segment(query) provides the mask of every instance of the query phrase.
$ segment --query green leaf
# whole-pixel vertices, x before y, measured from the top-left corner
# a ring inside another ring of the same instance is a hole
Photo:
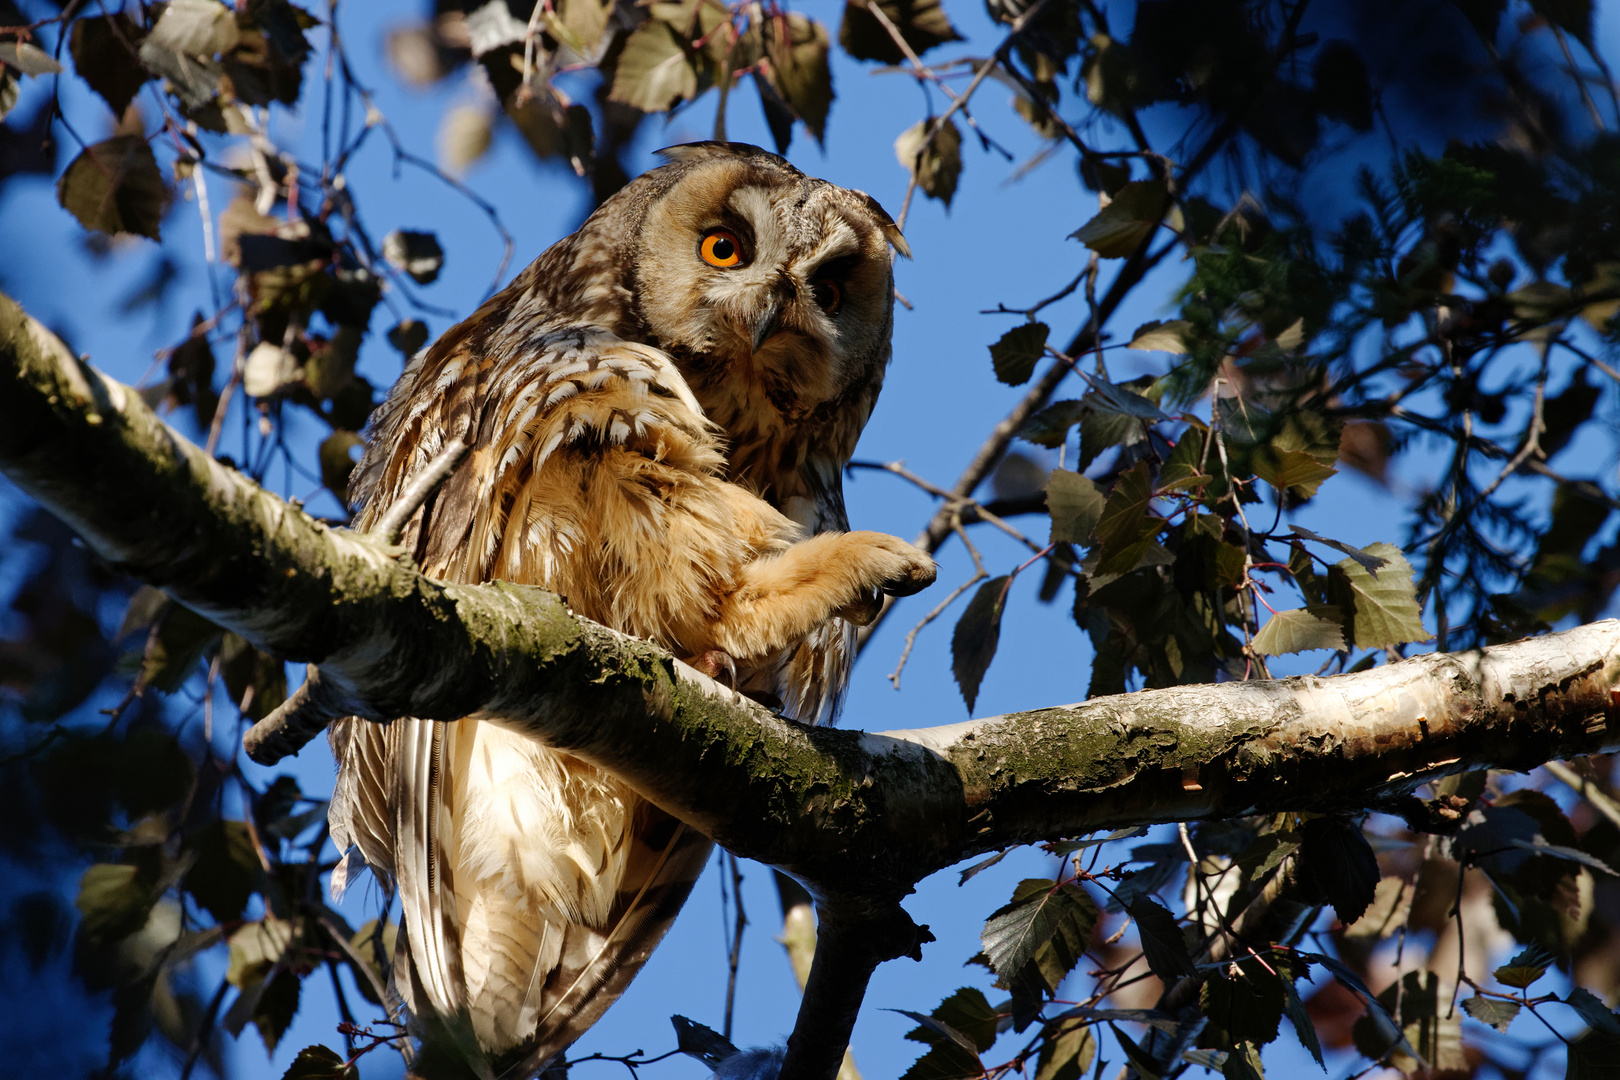
[[[1294,1028],[1300,1042],[1325,1072],[1325,1063],[1321,1044],[1312,1020],[1301,998],[1293,979],[1286,978],[1282,980],[1286,1001],[1286,1014]]]
[[[1263,1080],[1263,1070],[1259,1050],[1253,1043],[1245,1042],[1232,1048],[1223,1062],[1221,1071],[1224,1080]]]
[[[1333,548],[1349,556],[1375,577],[1380,569],[1387,565],[1388,560],[1382,556],[1374,555],[1354,546],[1322,536],[1312,531],[1296,525],[1290,525],[1291,531],[1298,536]]]
[[[1093,392],[1086,395],[1087,406],[1100,412],[1111,411],[1152,422],[1166,421],[1170,419],[1152,400],[1128,386],[1109,382],[1081,372]]]
[[[785,18],[767,19],[762,28],[769,67],[767,76],[772,86],[815,139],[823,141],[827,117],[834,94],[829,63],[830,41],[825,25],[796,12],[787,12]],[[785,25],[787,31],[785,38],[780,32]]]
[[[1519,1002],[1477,994],[1461,1002],[1461,1006],[1472,1018],[1495,1028],[1505,1034],[1509,1026],[1522,1007]]]
[[[1009,579],[1008,575],[1001,575],[981,584],[955,627],[952,640],[953,672],[970,714],[974,707],[983,676],[995,655],[1004,603],[1003,591]]]
[[[943,1041],[933,1046],[902,1075],[901,1080],[972,1080],[985,1074],[984,1066],[978,1057],[949,1041]]]
[[[1179,925],[1170,911],[1147,896],[1138,896],[1125,905],[1127,911],[1136,924],[1147,964],[1160,980],[1169,985],[1179,978],[1193,974],[1194,966]]]
[[[1308,452],[1300,450],[1277,450],[1268,448],[1268,452],[1257,452],[1252,462],[1255,474],[1279,490],[1296,489],[1305,497],[1314,496],[1323,481],[1337,473],[1337,469],[1321,462]]]
[[[899,31],[902,39],[919,56],[938,45],[963,39],[947,18],[938,0],[880,0],[879,7]],[[839,36],[840,46],[852,57],[859,60],[873,60],[888,64],[900,64],[906,61],[905,55],[882,24],[867,8],[864,0],[846,0]]]
[[[1526,989],[1542,977],[1552,962],[1552,958],[1540,949],[1532,947],[1520,951],[1505,965],[1495,970],[1494,976],[1501,984],[1520,989]]]
[[[86,228],[109,234],[128,233],[160,240],[160,224],[168,195],[154,155],[144,139],[137,136],[119,136],[89,146],[74,159],[57,183],[58,202]]]
[[[1163,181],[1132,181],[1119,190],[1109,204],[1071,236],[1104,258],[1121,258],[1131,255],[1156,229],[1170,205],[1168,190]]]
[[[1095,482],[1077,472],[1059,469],[1051,473],[1046,488],[1046,500],[1051,519],[1051,542],[1056,543],[1086,544],[1104,509],[1105,500]]]
[[[82,876],[76,901],[84,934],[94,940],[111,940],[131,934],[143,926],[157,897],[155,888],[134,865],[97,863],[89,867]]]
[[[193,856],[193,862],[182,879],[182,887],[218,922],[223,923],[240,918],[256,888],[262,868],[253,847],[246,822],[215,819],[184,840],[184,850]]]
[[[1153,541],[1164,522],[1150,511],[1153,496],[1149,465],[1146,461],[1141,461],[1121,475],[1107,498],[1100,518],[1092,531],[1098,542],[1099,560],[1095,571],[1100,574],[1124,573],[1134,568],[1138,558]]]
[[[1373,900],[1381,874],[1374,853],[1362,830],[1345,818],[1333,816],[1312,819],[1301,826],[1301,843],[1298,855],[1297,875],[1307,886],[1333,906],[1341,922],[1347,927],[1359,919]]]
[[[936,1017],[907,1010],[890,1009],[915,1021],[922,1026],[906,1036],[914,1041],[925,1042],[935,1046],[942,1045],[941,1040],[953,1044],[967,1053],[976,1057],[977,1051],[974,1041],[948,1023]]]
[[[1096,1044],[1089,1027],[1083,1023],[1076,1023],[1064,1027],[1048,1028],[1040,1048],[1034,1080],[1080,1080],[1090,1067],[1096,1052]]]
[[[1139,1075],[1140,1080],[1159,1080],[1158,1064],[1155,1059],[1115,1025],[1110,1022],[1109,1027],[1119,1046]]]
[[[1601,999],[1584,988],[1577,986],[1571,990],[1564,1000],[1566,1004],[1575,1009],[1592,1028],[1612,1037],[1620,1039],[1620,1018],[1603,1003]]]
[[[1203,428],[1190,427],[1181,436],[1160,471],[1158,481],[1158,489],[1162,494],[1202,487],[1210,481],[1211,476],[1202,471],[1202,459],[1205,442]]]
[[[962,167],[960,134],[953,120],[946,118],[938,130],[929,136],[935,122],[932,118],[918,122],[898,136],[894,145],[897,159],[915,177],[917,185],[927,196],[942,201],[948,208],[954,195]]]
[[[284,968],[277,971],[260,993],[252,1017],[264,1043],[268,1055],[273,1055],[276,1047],[297,1013],[300,999],[301,981],[295,973]]]
[[[682,43],[666,23],[649,20],[629,36],[619,58],[610,95],[611,100],[636,107],[645,112],[668,112],[677,102],[693,99],[698,89],[697,73]]]
[[[1620,1040],[1603,1032],[1594,1030],[1570,1045],[1568,1052],[1566,1080],[1614,1080],[1620,1073]]]
[[[1253,639],[1252,646],[1255,651],[1265,655],[1279,655],[1317,649],[1343,650],[1345,646],[1342,626],[1338,620],[1343,617],[1338,608],[1328,605],[1312,605],[1305,608],[1278,611],[1270,617]]]
[[[190,609],[171,601],[163,611],[156,639],[146,642],[138,681],[141,686],[149,686],[164,693],[175,693],[199,668],[202,656],[218,639],[223,632],[220,627]]]
[[[1010,978],[1024,968],[1061,928],[1079,932],[1081,942],[1087,938],[1098,914],[1095,904],[1084,890],[1073,884],[1059,885],[1048,879],[1026,879],[1017,886],[1010,902],[991,914],[981,935],[985,953],[993,970],[1004,978]]]
[[[300,1051],[288,1069],[282,1076],[281,1080],[358,1080],[358,1069],[347,1064],[343,1056],[322,1045],[313,1045]]]
[[[1375,579],[1357,560],[1347,558],[1335,564],[1329,574],[1329,596],[1340,608],[1351,614],[1350,639],[1356,648],[1371,649],[1429,640],[1430,636],[1423,627],[1410,565],[1397,547],[1381,542],[1367,546],[1365,553],[1386,560],[1388,564]]]
[[[973,988],[961,988],[945,999],[932,1013],[932,1018],[969,1040],[966,1045],[978,1051],[987,1051],[994,1043],[998,1033],[999,1016],[980,990]]]
[[[737,1052],[737,1048],[721,1035],[706,1026],[679,1015],[673,1015],[670,1020],[676,1031],[679,1051],[697,1059],[712,1068],[728,1057]]]
[[[1104,452],[1115,446],[1131,446],[1146,440],[1146,427],[1139,418],[1102,406],[1095,391],[1084,394],[1081,404],[1088,413],[1081,424],[1079,444],[1080,454],[1076,466],[1077,470],[1084,471]]]
[[[1040,322],[1029,322],[1010,329],[990,348],[994,371],[998,380],[1004,384],[1016,386],[1026,383],[1032,375],[1037,362],[1044,356],[1045,345],[1049,332],[1048,326]]]
[[[1081,401],[1065,400],[1053,403],[1027,420],[1017,435],[1027,441],[1050,448],[1055,448],[1065,443],[1069,432],[1085,413],[1086,408]]]
[[[221,641],[221,673],[231,699],[252,721],[263,719],[287,698],[285,664],[278,658],[255,649],[235,633],[227,633]]]

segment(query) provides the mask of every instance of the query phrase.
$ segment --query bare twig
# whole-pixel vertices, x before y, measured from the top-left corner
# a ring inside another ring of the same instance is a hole
[[[410,519],[454,469],[469,449],[469,443],[454,437],[410,480],[397,501],[392,504],[383,516],[370,531],[372,536],[389,545],[396,544],[403,529]]]

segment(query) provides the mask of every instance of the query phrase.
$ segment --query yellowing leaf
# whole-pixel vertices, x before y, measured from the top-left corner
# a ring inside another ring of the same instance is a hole
[[[834,95],[829,64],[830,38],[824,25],[792,11],[784,19],[767,20],[762,29],[769,63],[767,77],[773,87],[814,138],[823,140],[826,121]]]
[[[939,0],[880,0],[879,7],[898,30],[901,37],[919,56],[935,46],[948,42],[963,40],[942,10]],[[847,0],[839,36],[840,44],[849,55],[859,60],[873,60],[889,64],[901,64],[907,59],[888,31],[866,6],[865,0]]]
[[[1307,452],[1300,449],[1256,453],[1253,464],[1255,474],[1280,490],[1297,489],[1307,497],[1315,495],[1321,483],[1338,472],[1334,467],[1324,464]]]
[[[1157,227],[1170,205],[1168,191],[1163,181],[1133,181],[1122,187],[1109,204],[1071,236],[1106,258],[1122,258],[1131,255]]]
[[[0,61],[28,76],[62,73],[63,69],[50,55],[31,43],[14,41],[0,42]]]
[[[241,38],[234,12],[215,0],[171,0],[147,38],[148,42],[187,56],[211,57],[234,47]]]
[[[962,167],[960,134],[953,121],[948,119],[930,139],[927,134],[935,121],[923,119],[896,138],[895,151],[899,162],[915,175],[918,186],[928,196],[942,201],[948,207],[954,194]]]
[[[483,157],[490,147],[492,139],[492,118],[488,110],[475,105],[463,105],[446,110],[441,119],[436,138],[437,160],[446,172],[458,176]]]
[[[1333,616],[1343,617],[1338,609],[1329,605],[1278,611],[1270,617],[1253,639],[1252,646],[1256,652],[1266,655],[1279,655],[1317,649],[1342,650],[1345,646],[1342,626]]]
[[[1145,324],[1137,329],[1127,348],[1134,350],[1185,353],[1184,335],[1191,326],[1184,320],[1173,320],[1161,322],[1156,320]]]
[[[270,397],[299,380],[296,358],[278,344],[266,341],[258,344],[248,355],[244,363],[242,383],[244,390],[250,397],[261,398]]]
[[[611,100],[639,108],[646,112],[666,112],[679,102],[690,99],[697,93],[697,74],[681,42],[664,22],[649,21],[630,35],[619,58],[610,95]]]

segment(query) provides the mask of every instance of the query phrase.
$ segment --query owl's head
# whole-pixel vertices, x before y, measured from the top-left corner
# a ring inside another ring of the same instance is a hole
[[[745,144],[697,143],[660,151],[670,163],[645,173],[604,204],[574,238],[570,271],[558,276],[576,284],[611,275],[620,333],[660,347],[673,356],[711,417],[741,442],[756,434],[780,437],[780,427],[815,428],[838,413],[843,428],[854,422],[849,448],[871,408],[889,356],[893,301],[891,247],[909,255],[898,228],[871,196],[804,175],[778,155]],[[557,296],[558,307],[568,307],[576,297]]]

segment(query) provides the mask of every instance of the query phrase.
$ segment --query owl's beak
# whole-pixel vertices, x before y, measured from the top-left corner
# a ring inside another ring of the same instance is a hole
[[[781,318],[783,310],[783,303],[779,297],[772,296],[755,316],[751,325],[752,351],[758,353],[768,339],[781,329]]]

